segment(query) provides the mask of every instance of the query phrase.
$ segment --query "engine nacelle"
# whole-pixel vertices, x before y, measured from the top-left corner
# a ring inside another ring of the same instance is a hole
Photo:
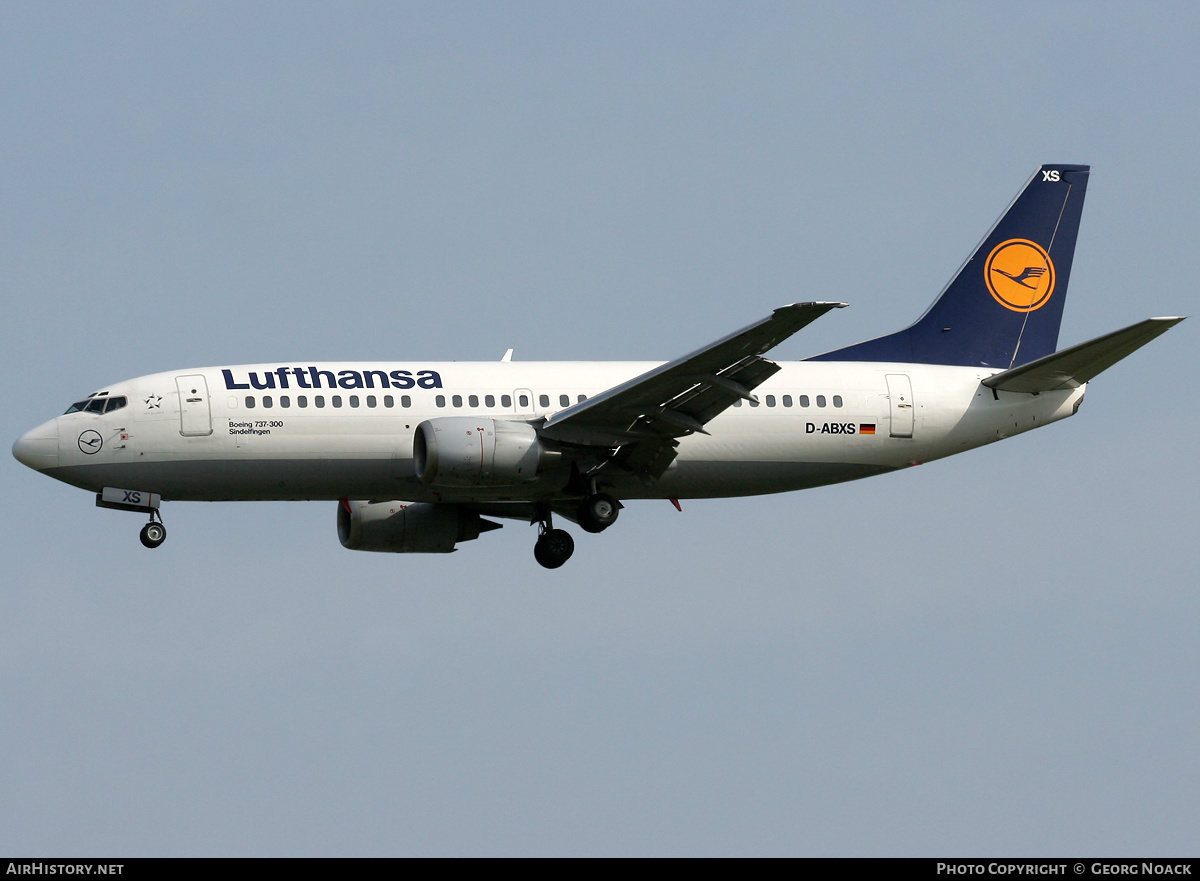
[[[414,438],[413,455],[416,475],[423,483],[448,486],[503,486],[533,481],[559,454],[546,448],[531,425],[482,417],[440,417],[419,423]]]
[[[355,550],[400,553],[448,553],[454,551],[456,543],[475,539],[483,532],[500,528],[501,524],[486,520],[453,504],[412,503],[401,501],[370,502],[366,501],[349,501],[338,503],[337,528],[339,540],[344,547]]]

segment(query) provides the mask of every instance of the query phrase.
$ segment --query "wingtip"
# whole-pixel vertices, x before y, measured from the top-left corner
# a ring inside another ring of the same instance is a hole
[[[849,305],[848,303],[836,301],[809,301],[803,302],[793,303],[778,307],[777,311],[800,308],[822,307],[831,308],[843,308]]]

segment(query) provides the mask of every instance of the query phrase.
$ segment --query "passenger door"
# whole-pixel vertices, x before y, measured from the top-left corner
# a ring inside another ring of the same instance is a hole
[[[210,403],[206,380],[205,376],[197,374],[176,377],[176,382],[179,398],[181,427],[179,432],[186,437],[207,436],[213,434]]]
[[[890,436],[896,438],[913,438],[914,420],[914,408],[910,377],[902,374],[887,374],[886,378],[888,389],[890,420]]]

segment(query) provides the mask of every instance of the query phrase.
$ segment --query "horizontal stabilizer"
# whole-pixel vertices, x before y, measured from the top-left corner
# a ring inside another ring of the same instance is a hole
[[[994,375],[983,380],[982,384],[990,388],[1011,392],[1034,393],[1079,387],[1183,320],[1183,317],[1160,317],[1150,319],[1038,359],[1018,367]]]

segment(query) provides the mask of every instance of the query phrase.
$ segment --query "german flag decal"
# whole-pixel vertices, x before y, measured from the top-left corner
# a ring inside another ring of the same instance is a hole
[[[876,428],[875,424],[860,424],[859,429],[859,435],[874,435]]]

